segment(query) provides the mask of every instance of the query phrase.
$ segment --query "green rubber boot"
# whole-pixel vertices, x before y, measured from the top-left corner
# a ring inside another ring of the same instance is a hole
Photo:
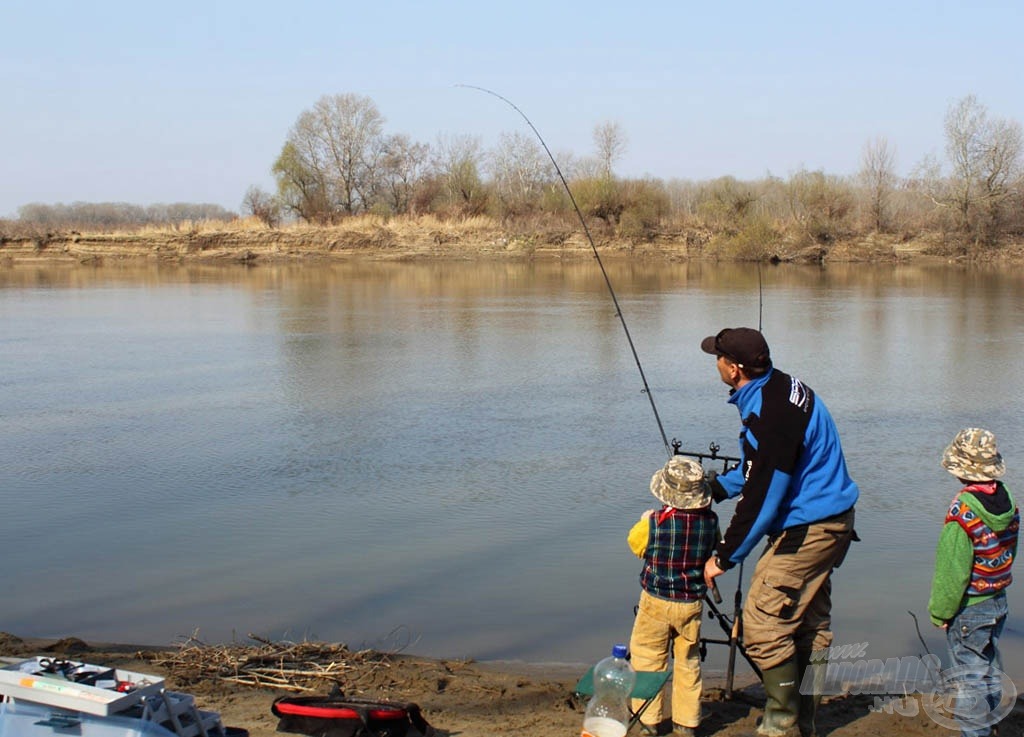
[[[799,688],[800,684],[798,664],[795,658],[773,668],[762,670],[762,681],[767,696],[764,715],[757,729],[757,733],[763,737],[795,737],[800,705],[800,697]]]
[[[815,717],[821,701],[827,673],[827,660],[813,660],[810,653],[798,651],[797,658],[800,696],[799,702],[798,726],[801,737],[816,737]]]

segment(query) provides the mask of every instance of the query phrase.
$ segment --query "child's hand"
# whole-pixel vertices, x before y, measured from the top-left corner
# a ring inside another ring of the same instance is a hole
[[[642,514],[641,519],[647,519],[651,517],[653,515],[654,511],[653,509],[648,509]]]

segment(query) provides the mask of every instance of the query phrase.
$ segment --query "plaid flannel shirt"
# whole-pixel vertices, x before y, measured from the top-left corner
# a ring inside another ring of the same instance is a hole
[[[711,509],[685,510],[667,508],[639,521],[630,533],[629,543],[635,554],[645,559],[640,575],[641,587],[650,594],[664,599],[693,601],[702,598],[706,591],[703,575],[704,564],[711,556],[718,541],[718,517]]]

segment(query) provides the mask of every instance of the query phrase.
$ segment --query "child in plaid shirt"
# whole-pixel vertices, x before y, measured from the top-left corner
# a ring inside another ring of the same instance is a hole
[[[671,710],[674,734],[691,737],[700,721],[700,702],[702,691],[699,648],[702,602],[707,590],[703,574],[704,565],[718,542],[718,517],[710,508],[711,501],[700,462],[675,455],[651,478],[651,492],[664,506],[659,510],[647,510],[628,533],[629,548],[645,562],[639,577],[642,589],[630,643],[632,665],[637,671],[667,670],[671,644],[674,661]],[[663,701],[660,693],[642,716],[643,725],[659,733],[663,718]],[[634,702],[635,709],[643,702]]]

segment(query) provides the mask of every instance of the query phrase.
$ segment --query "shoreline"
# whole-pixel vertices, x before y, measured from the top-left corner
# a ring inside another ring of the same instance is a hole
[[[351,653],[328,643],[307,643],[351,659],[336,680],[346,697],[417,704],[438,737],[486,737],[497,734],[561,737],[579,733],[586,703],[573,694],[575,684],[588,666],[500,661],[465,661],[371,652]],[[289,695],[328,695],[330,683],[323,680],[307,690],[240,685],[229,668],[219,667],[212,676],[168,664],[184,650],[171,646],[154,647],[112,643],[88,644],[77,638],[21,638],[0,631],[0,658],[9,663],[38,656],[57,657],[162,677],[167,690],[193,695],[197,708],[218,713],[224,726],[246,730],[251,737],[272,737],[279,735],[277,718],[270,709],[275,699]],[[944,725],[927,713],[921,697],[877,697],[849,694],[826,697],[818,714],[818,734],[824,737],[863,737],[897,733],[911,737],[933,737]],[[703,718],[697,737],[740,737],[753,734],[764,703],[764,691],[751,673],[738,674],[733,695],[727,695],[717,674],[704,673]],[[1007,703],[1001,726],[1007,734],[1019,734],[1024,724],[1024,698]],[[236,652],[237,662],[268,663],[262,646],[279,644],[261,641],[250,649]],[[410,728],[408,737],[417,737],[418,731]],[[670,699],[666,697],[666,716],[670,710]],[[219,646],[204,646],[214,653]]]
[[[754,259],[732,256],[710,247],[707,234],[663,233],[642,241],[598,236],[593,248],[581,232],[509,234],[496,227],[442,227],[394,226],[364,223],[348,227],[230,230],[171,230],[152,233],[105,233],[53,232],[38,235],[0,238],[0,267],[26,265],[101,265],[139,262],[253,265],[291,263],[314,263],[353,260],[412,261],[431,260],[556,260],[593,259],[595,247],[601,257],[618,259],[827,265],[831,263],[899,263],[959,265],[1024,264],[1024,244],[1013,243],[997,248],[979,248],[971,255],[937,247],[927,241],[875,234],[816,245],[782,244]]]

